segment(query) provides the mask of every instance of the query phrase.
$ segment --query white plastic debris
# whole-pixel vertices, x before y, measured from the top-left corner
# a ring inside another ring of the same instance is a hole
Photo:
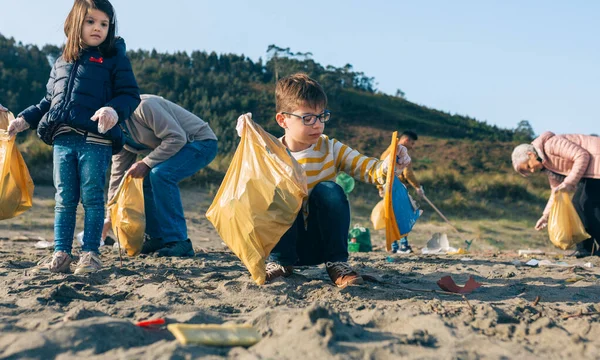
[[[544,251],[536,249],[527,249],[525,250],[520,250],[518,251],[518,255],[521,256],[528,257],[532,255],[544,255],[545,253]]]
[[[47,249],[54,248],[54,243],[46,240],[39,240],[34,246],[35,248],[42,249]]]
[[[525,265],[533,267],[537,267],[539,264],[541,262],[535,259],[532,259],[530,260],[529,261],[525,263]]]
[[[83,246],[83,242],[84,232],[82,231],[76,235],[76,238],[78,242],[81,246]],[[100,246],[104,246],[104,240],[101,240],[100,242]]]
[[[427,243],[425,248],[421,249],[422,254],[445,254],[451,252],[456,252],[457,250],[456,248],[450,247],[449,241],[445,233],[435,233],[432,237]]]

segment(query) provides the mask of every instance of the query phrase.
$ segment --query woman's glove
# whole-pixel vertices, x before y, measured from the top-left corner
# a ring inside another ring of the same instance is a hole
[[[115,126],[118,120],[118,115],[116,111],[111,107],[103,107],[98,109],[95,114],[91,118],[92,121],[98,121],[98,131],[103,134],[105,133]]]
[[[30,127],[26,120],[22,117],[18,117],[18,118],[10,122],[8,127],[7,129],[9,137],[9,138],[14,136],[18,133],[23,131],[29,128]]]
[[[546,227],[548,223],[548,217],[549,216],[545,215],[538,220],[536,224],[535,229],[539,231]]]
[[[574,192],[576,187],[571,184],[565,183],[563,180],[563,182],[553,189],[553,193],[560,192],[558,191]]]
[[[4,111],[5,112],[9,110],[0,104],[0,111]]]

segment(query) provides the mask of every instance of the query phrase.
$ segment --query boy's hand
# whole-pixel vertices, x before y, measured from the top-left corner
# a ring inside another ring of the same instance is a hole
[[[22,117],[18,117],[18,118],[10,122],[10,123],[7,129],[9,138],[10,138],[14,136],[18,133],[23,131],[29,128],[29,125],[26,120]]]
[[[242,135],[243,129],[245,122],[245,118],[248,117],[251,119],[252,119],[252,113],[247,113],[240,116],[237,121],[236,130],[239,137],[243,136]]]
[[[127,173],[127,175],[132,177],[135,178],[143,178],[148,175],[149,171],[150,172],[151,168],[142,161],[140,160],[133,164],[130,168]]]
[[[425,195],[424,190],[422,186],[420,186],[420,187],[416,189],[417,195],[421,198],[423,198]]]
[[[95,114],[91,118],[92,121],[98,121],[98,131],[103,134],[105,133],[115,126],[118,120],[118,115],[116,111],[111,107],[103,107],[98,109]]]

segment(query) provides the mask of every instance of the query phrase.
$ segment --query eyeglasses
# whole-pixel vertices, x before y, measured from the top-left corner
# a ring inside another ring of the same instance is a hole
[[[299,115],[287,112],[282,112],[280,113],[284,114],[297,117],[302,119],[304,125],[309,126],[314,125],[318,119],[322,124],[330,120],[331,112],[327,110],[326,110],[322,113],[317,115],[313,114],[309,114],[301,116]]]

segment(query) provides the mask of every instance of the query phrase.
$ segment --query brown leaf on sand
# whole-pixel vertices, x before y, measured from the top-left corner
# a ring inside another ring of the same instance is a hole
[[[445,291],[454,293],[463,294],[468,294],[472,292],[483,285],[474,280],[471,275],[463,287],[458,286],[452,278],[451,276],[446,276],[439,279],[437,283],[440,288]]]

